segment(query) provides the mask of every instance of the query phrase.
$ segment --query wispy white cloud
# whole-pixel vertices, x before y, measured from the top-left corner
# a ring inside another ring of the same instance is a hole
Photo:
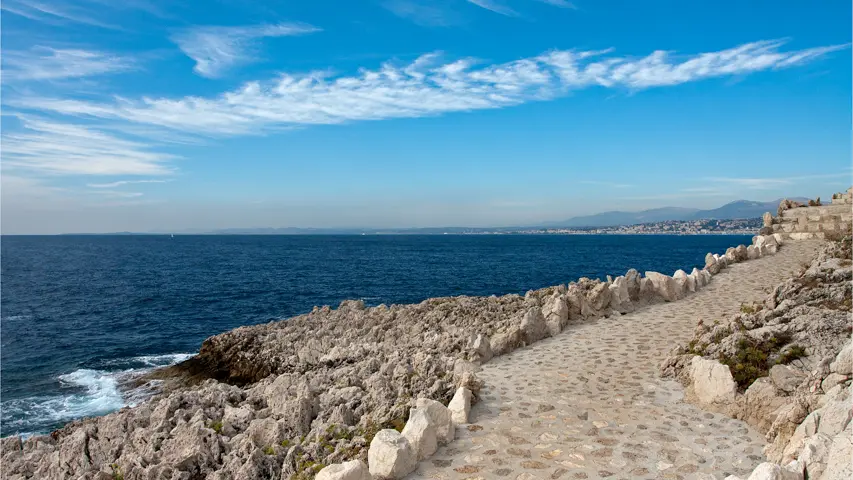
[[[137,198],[143,196],[144,194],[140,192],[129,192],[110,190],[93,190],[88,192],[88,193],[101,195],[112,198]]]
[[[554,50],[532,57],[499,64],[483,65],[475,59],[445,60],[437,53],[424,55],[407,64],[388,62],[377,69],[360,69],[357,75],[332,75],[327,70],[302,74],[283,74],[271,81],[254,81],[215,97],[118,99],[110,103],[39,97],[6,98],[6,103],[16,108],[48,111],[67,115],[114,120],[160,127],[193,134],[218,135],[241,135],[316,124],[335,124],[356,121],[432,116],[452,112],[502,108],[530,102],[554,99],[575,91],[592,87],[631,90],[670,86],[712,78],[790,68],[820,59],[828,53],[847,48],[843,45],[782,51],[783,41],[759,41],[716,52],[677,56],[658,51],[641,58],[612,55],[612,50],[592,51]]]
[[[171,38],[185,54],[196,62],[194,71],[200,75],[211,78],[219,76],[226,70],[236,65],[251,63],[256,60],[254,51],[256,40],[266,37],[297,36],[316,32],[321,29],[310,25],[298,23],[280,23],[271,25],[239,26],[196,26],[175,34]]]
[[[749,189],[763,190],[790,185],[809,180],[818,180],[840,178],[850,178],[850,172],[845,173],[820,174],[810,175],[802,175],[794,177],[756,177],[752,178],[746,177],[709,177],[705,179],[707,181],[729,186],[739,187]]]
[[[4,130],[2,138],[2,163],[4,170],[25,171],[29,176],[50,175],[166,175],[174,170],[165,163],[176,158],[172,155],[154,151],[150,146],[113,135],[89,126],[59,122],[26,116],[19,117],[23,128],[16,131]]]
[[[561,8],[574,9],[578,8],[571,2],[564,0],[537,0],[537,1]]]
[[[509,7],[505,5],[498,0],[467,0],[468,2],[477,6],[505,16],[516,16],[519,14]]]
[[[0,5],[0,9],[32,20],[52,24],[68,22],[77,23],[109,29],[120,29],[119,26],[101,21],[96,18],[84,7],[67,2],[61,4],[51,3],[35,0],[4,0]]]
[[[93,188],[101,189],[102,188],[115,188],[126,185],[134,184],[157,183],[166,183],[170,181],[170,180],[159,179],[161,180],[147,179],[145,180],[130,180],[118,181],[109,183],[91,184],[87,184],[88,187]]]
[[[421,26],[436,27],[445,27],[455,25],[460,23],[460,17],[450,6],[443,3],[429,0],[387,0],[382,3],[383,7],[399,17],[407,19]]]
[[[135,62],[129,58],[98,51],[79,49],[61,49],[39,46],[26,51],[5,51],[3,57],[3,74],[7,80],[33,80],[37,81],[78,78],[123,72],[136,68]]]

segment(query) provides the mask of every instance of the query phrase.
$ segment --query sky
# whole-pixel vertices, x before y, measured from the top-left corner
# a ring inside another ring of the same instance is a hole
[[[814,2],[777,1],[451,0],[276,1],[230,0],[3,0],[2,5],[2,135],[0,139],[0,226],[3,234],[50,234],[66,232],[168,231],[263,227],[389,227],[534,225],[609,210],[636,210],[666,206],[713,208],[737,199],[768,201],[787,196],[828,196],[851,186],[851,3],[845,0]]]

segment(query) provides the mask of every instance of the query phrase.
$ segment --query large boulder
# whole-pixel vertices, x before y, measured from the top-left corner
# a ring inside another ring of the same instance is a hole
[[[401,433],[409,442],[416,454],[419,460],[426,458],[434,454],[438,446],[437,431],[437,425],[431,421],[430,417],[425,410],[415,408],[410,410],[410,415]]]
[[[611,300],[610,305],[612,309],[622,313],[633,311],[633,304],[631,300],[627,281],[625,276],[619,276],[609,285]]]
[[[737,392],[737,385],[732,376],[728,366],[723,365],[716,361],[694,356],[691,364],[690,371],[693,393],[700,402],[706,404],[728,404],[734,400]]]
[[[784,468],[776,464],[768,462],[760,464],[756,467],[748,478],[748,480],[802,480],[802,474],[798,472]]]
[[[476,334],[478,335],[470,337],[467,345],[468,355],[471,361],[481,364],[488,362],[493,357],[493,353],[490,342],[488,337],[482,334]]]
[[[532,344],[544,338],[548,335],[547,325],[543,316],[540,308],[536,307],[532,307],[525,313],[521,322],[521,329],[524,340],[527,344]]]
[[[808,478],[812,479],[816,479],[820,478],[827,465],[829,454],[832,444],[832,437],[820,433],[811,437],[806,441],[800,454],[797,460],[798,464],[803,467]]]
[[[446,444],[452,441],[455,435],[455,428],[453,423],[451,411],[441,403],[431,399],[423,398],[417,398],[415,405],[417,410],[423,412],[428,418],[430,423],[435,426],[437,440],[440,445]]]
[[[849,375],[853,374],[853,343],[848,343],[838,354],[835,359],[830,365],[830,370],[835,373],[841,375]]]
[[[525,345],[525,338],[524,334],[520,328],[516,326],[510,326],[506,331],[498,333],[492,336],[490,342],[492,351],[494,355],[501,355],[509,353]]]
[[[624,276],[629,298],[631,302],[638,302],[640,299],[641,279],[641,275],[637,270],[633,269],[629,269]]]
[[[836,435],[833,440],[828,457],[828,461],[823,473],[822,480],[848,480],[853,477],[853,462],[850,461],[853,456],[853,429],[851,425],[843,432]]]
[[[315,480],[371,480],[371,476],[367,465],[362,460],[353,460],[343,463],[330,465],[319,471],[315,477]]]
[[[603,282],[597,284],[588,292],[587,297],[591,307],[597,312],[601,312],[609,306],[611,298],[608,284]]]
[[[565,297],[561,295],[555,295],[546,301],[542,308],[542,313],[545,318],[546,328],[551,336],[558,335],[567,324],[569,317],[569,309]]]
[[[400,479],[414,471],[417,465],[417,456],[408,440],[396,430],[387,429],[378,431],[371,442],[368,452],[368,462],[370,474],[379,479]]]
[[[673,274],[673,278],[678,284],[682,292],[695,292],[696,288],[695,279],[687,274],[684,270],[679,269]]]
[[[719,273],[721,266],[718,261],[716,256],[712,253],[708,253],[705,258],[705,270],[709,272],[710,274],[715,275]]]
[[[651,281],[653,286],[658,295],[668,302],[676,301],[683,295],[683,291],[678,283],[671,277],[657,272],[647,271],[645,274],[646,278]]]
[[[447,408],[451,413],[451,418],[455,424],[464,424],[468,423],[468,418],[470,411],[471,401],[472,395],[471,391],[464,387],[460,387],[456,391]]]

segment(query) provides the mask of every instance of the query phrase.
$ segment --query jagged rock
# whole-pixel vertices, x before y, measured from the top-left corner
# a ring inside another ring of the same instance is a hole
[[[237,408],[226,405],[224,409],[224,413],[222,421],[224,431],[230,436],[232,436],[237,433],[244,431],[254,417],[254,412],[247,408],[238,407]]]
[[[724,403],[731,402],[734,398],[737,391],[737,384],[735,383],[728,367],[713,360],[708,360],[696,355],[691,362],[690,376],[692,380],[693,392],[699,401],[706,404]]]
[[[493,358],[493,354],[489,338],[482,334],[478,334],[469,339],[468,349],[470,353],[471,360],[482,364],[487,362]]]
[[[751,245],[747,247],[747,259],[752,260],[756,259],[760,257],[760,249],[754,246],[755,245]]]
[[[612,309],[621,313],[627,313],[633,310],[633,304],[630,297],[628,282],[625,277],[619,276],[609,285],[611,301],[609,302]]]
[[[695,279],[682,270],[678,269],[673,275],[672,279],[673,278],[679,286],[680,290],[683,292],[695,292],[696,288]]]
[[[807,374],[799,370],[786,365],[775,365],[769,370],[769,375],[773,383],[781,390],[790,393],[794,391],[803,381],[807,376]]]
[[[760,464],[756,467],[748,478],[748,480],[802,480],[802,475],[797,472],[786,469],[774,463],[765,462]]]
[[[818,432],[829,436],[833,436],[846,429],[851,420],[851,415],[853,415],[853,399],[848,398],[831,402],[821,409],[820,421],[818,427]]]
[[[371,442],[368,452],[368,462],[370,474],[381,479],[399,479],[414,471],[417,465],[417,456],[408,440],[395,430],[387,429],[378,431]]]
[[[833,438],[832,444],[829,452],[827,465],[824,470],[822,480],[848,480],[853,477],[853,464],[850,460],[853,456],[853,425],[849,425],[845,431],[838,434]]]
[[[494,335],[490,341],[493,353],[496,355],[502,355],[513,351],[525,345],[524,335],[519,327],[511,326],[508,331]]]
[[[807,439],[799,456],[797,462],[802,465],[808,478],[812,478],[816,479],[820,478],[826,467],[830,450],[832,445],[832,437],[819,433]]]
[[[459,387],[447,407],[451,414],[451,418],[455,424],[464,424],[468,423],[468,417],[470,409],[472,394],[467,388]]]
[[[438,444],[442,445],[447,444],[453,440],[455,436],[455,428],[453,422],[451,411],[445,406],[437,401],[425,398],[418,398],[415,405],[418,410],[423,412],[428,418],[431,424],[435,426]]]
[[[716,256],[712,253],[708,253],[705,258],[705,270],[709,272],[710,274],[714,275],[718,274],[722,267],[721,266]]]
[[[771,213],[767,212],[763,214],[762,219],[763,223],[763,227],[772,227],[773,221],[773,217]]]
[[[371,476],[368,467],[360,460],[354,460],[338,464],[330,465],[324,468],[317,473],[315,480],[371,480]]]
[[[737,262],[742,262],[748,260],[748,251],[746,246],[742,245],[738,245],[735,249],[735,258]]]
[[[569,309],[565,299],[562,295],[555,295],[543,305],[542,313],[545,318],[546,327],[551,337],[560,333],[567,324],[569,317]]]
[[[641,277],[638,271],[634,269],[629,269],[625,275],[625,284],[626,284],[630,301],[635,303],[640,301],[640,291],[641,287],[640,283]]]
[[[842,375],[849,375],[853,374],[853,343],[849,343],[840,351],[835,359],[830,366],[830,370],[835,373]]]
[[[654,288],[658,295],[668,302],[675,301],[682,297],[683,292],[677,282],[671,277],[657,272],[647,271],[645,274],[646,278],[651,281]]]
[[[521,323],[521,329],[525,343],[530,344],[534,343],[546,337],[548,332],[544,317],[542,315],[541,309],[535,307],[530,309],[525,313]]]
[[[611,299],[608,284],[604,283],[599,283],[590,290],[587,298],[588,298],[590,305],[594,310],[600,312],[609,306],[610,300]]]
[[[419,460],[426,458],[434,454],[438,446],[437,433],[437,427],[431,420],[426,411],[415,408],[410,411],[410,416],[405,425],[401,433],[409,442],[416,454]]]

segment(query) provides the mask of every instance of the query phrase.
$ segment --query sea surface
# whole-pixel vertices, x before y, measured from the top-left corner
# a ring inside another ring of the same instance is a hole
[[[420,302],[428,297],[517,293],[587,277],[619,276],[630,268],[668,273],[703,266],[706,252],[723,252],[727,247],[751,243],[748,235],[673,236],[657,235],[437,235],[339,236],[149,236],[4,236],[0,242],[2,278],[0,300],[2,435],[46,433],[76,418],[105,414],[142,399],[124,386],[145,371],[189,358],[207,337],[243,325],[262,323],[310,311],[316,305],[337,305],[344,299],[363,299],[367,305]]]

